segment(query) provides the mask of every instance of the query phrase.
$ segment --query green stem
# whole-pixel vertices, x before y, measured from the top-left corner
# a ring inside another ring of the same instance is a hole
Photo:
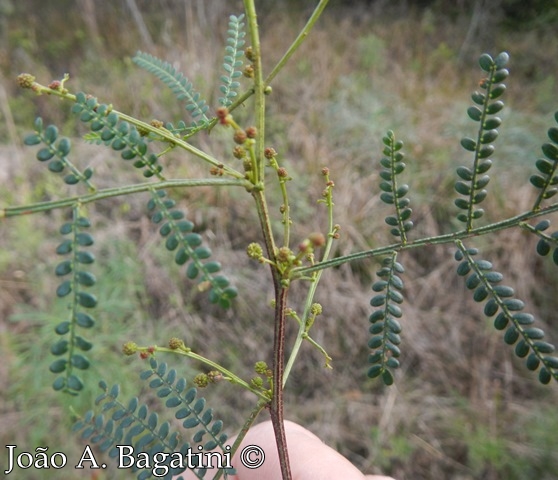
[[[206,179],[186,179],[170,180],[153,183],[153,182],[120,187],[109,188],[80,196],[71,197],[64,199],[19,206],[7,207],[0,210],[0,218],[29,214],[47,211],[55,209],[71,207],[78,202],[84,204],[93,202],[107,198],[154,190],[173,188],[207,186],[241,186],[247,188],[251,188],[252,186],[249,181],[237,179],[217,178],[210,178]]]
[[[269,85],[276,76],[304,41],[327,5],[329,0],[320,0],[306,24],[294,41],[283,56],[275,66],[265,80],[265,85]]]
[[[308,35],[325,8],[329,0],[321,0],[316,7],[308,21],[301,32],[294,41],[283,56],[274,67],[269,75],[265,79],[263,82],[263,87],[264,89],[270,85],[273,80],[292,56],[300,47]],[[237,108],[253,95],[255,94],[255,88],[253,87],[239,95],[229,108],[231,112]],[[215,118],[210,121],[209,130],[217,123],[217,119]]]
[[[256,157],[256,165],[254,165],[254,184],[258,185],[259,183],[263,184],[264,178],[264,168],[265,122],[265,86],[263,78],[261,55],[261,47],[257,17],[254,0],[245,0],[244,2],[250,34],[253,53],[255,108],[257,134]]]
[[[547,191],[552,185],[552,181],[556,178],[556,174],[558,170],[558,160],[554,160],[554,164],[550,172],[546,173],[547,178],[545,182],[545,186],[541,189],[533,206],[531,210],[538,211],[542,202],[546,197]]]
[[[251,427],[257,418],[260,412],[264,409],[268,402],[259,401],[255,408],[251,411],[249,416],[243,425],[234,442],[231,448],[231,457],[233,457],[240,446],[246,435]],[[213,480],[218,480],[223,474],[225,470],[219,470]]]
[[[269,402],[269,398],[260,391],[250,385],[235,374],[219,364],[207,358],[192,351],[188,347],[173,349],[166,347],[154,347],[154,351],[159,352],[171,353],[181,355],[199,361],[220,372],[225,376],[228,377],[230,382],[238,385],[248,390],[256,395],[262,400]],[[149,347],[139,347],[139,350],[143,350],[147,351]]]
[[[285,369],[283,381],[283,385],[285,385],[300,349],[304,339],[304,334],[307,333],[305,329],[305,322],[308,317],[323,270],[313,273],[313,278],[306,299],[301,323]],[[334,225],[333,210],[334,205],[332,195],[332,186],[327,186],[327,196],[325,200],[328,210],[328,235],[322,260],[318,265],[322,264],[329,258],[337,229]],[[326,173],[326,183],[329,184],[329,175]]]
[[[437,245],[451,243],[457,240],[483,235],[499,231],[518,226],[522,222],[558,211],[558,202],[536,211],[529,211],[507,219],[467,231],[461,231],[453,233],[430,237],[425,237],[416,240],[410,241],[404,246],[399,243],[347,255],[339,257],[310,266],[304,267],[300,267],[293,269],[293,274],[296,278],[309,275],[309,274],[329,268],[338,266],[348,262],[389,254],[394,251],[399,251],[408,250],[424,246]]]
[[[530,232],[534,234],[541,239],[545,240],[545,241],[558,247],[558,238],[550,236],[544,233],[540,230],[537,230],[536,228],[529,224],[524,222],[520,222],[519,227]]]

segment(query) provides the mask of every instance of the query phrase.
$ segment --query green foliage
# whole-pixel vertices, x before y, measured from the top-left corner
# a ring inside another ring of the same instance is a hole
[[[60,233],[69,237],[57,246],[56,253],[68,257],[57,265],[54,273],[59,277],[70,277],[60,283],[56,291],[57,297],[62,298],[68,297],[70,301],[68,307],[70,311],[69,319],[61,322],[55,328],[55,333],[63,338],[54,343],[51,347],[51,353],[59,358],[50,364],[50,371],[55,374],[66,373],[57,377],[53,384],[54,390],[62,390],[71,394],[75,394],[83,389],[83,382],[79,376],[74,373],[74,368],[78,370],[85,370],[89,368],[90,362],[86,355],[79,353],[89,351],[94,344],[77,334],[78,328],[89,329],[94,326],[95,320],[88,312],[98,304],[96,296],[86,291],[86,288],[94,286],[97,278],[85,268],[94,262],[95,258],[93,254],[85,248],[94,244],[93,236],[84,230],[91,226],[90,221],[79,214],[79,206],[73,208],[72,221],[62,225]]]
[[[183,214],[180,210],[174,209],[176,202],[166,196],[166,191],[152,191],[152,197],[149,201],[147,207],[152,214],[151,219],[154,224],[161,224],[159,232],[165,240],[165,246],[168,251],[176,251],[175,258],[175,264],[182,265],[188,263],[186,274],[189,279],[200,279],[198,285],[201,291],[209,289],[209,302],[218,304],[224,308],[230,308],[231,300],[237,296],[237,289],[230,286],[230,282],[224,275],[214,275],[221,270],[221,263],[214,261],[203,262],[212,256],[212,252],[208,247],[202,244],[202,238],[199,234],[192,231],[194,227],[193,223],[185,219]]]
[[[58,128],[54,125],[50,125],[44,128],[42,118],[38,117],[35,122],[35,132],[25,137],[24,142],[25,145],[32,146],[44,143],[46,146],[40,149],[36,155],[37,160],[47,163],[49,171],[56,173],[61,173],[67,170],[71,171],[63,177],[64,182],[69,185],[74,185],[81,181],[85,183],[90,190],[95,190],[94,186],[89,182],[94,172],[91,168],[86,168],[82,173],[74,166],[68,158],[71,148],[71,141],[67,138],[58,138]]]
[[[558,204],[546,203],[557,192],[558,130],[553,127],[547,132],[551,143],[543,144],[544,159],[537,160],[531,182],[540,192],[532,210],[478,228],[475,222],[485,214],[479,206],[486,199],[493,154],[502,119],[496,115],[503,109],[508,54],[482,55],[478,63],[486,76],[471,97],[475,105],[466,110],[469,117],[479,124],[475,138],[464,138],[460,144],[473,154],[472,165],[457,168],[457,218],[466,228],[441,235],[412,239],[407,237],[413,226],[408,185],[399,181],[406,166],[401,143],[390,129],[383,139],[379,189],[381,201],[394,209],[385,219],[397,243],[329,258],[342,228],[334,222],[333,183],[328,166],[321,169],[326,187],[319,202],[327,206],[327,226],[317,231],[303,231],[300,243],[291,245],[291,192],[288,181],[292,180],[275,149],[266,144],[266,95],[273,93],[269,84],[301,44],[327,2],[321,1],[302,31],[265,79],[254,2],[245,0],[246,16],[252,44],[244,51],[244,15],[229,17],[224,63],[216,119],[208,118],[209,107],[187,78],[168,63],[139,51],[133,61],[166,84],[194,119],[190,126],[180,119],[163,127],[160,121],[148,123],[125,114],[85,93],[71,94],[61,82],[40,86],[30,74],[19,75],[18,84],[39,94],[55,95],[73,102],[72,111],[91,128],[85,139],[109,147],[142,171],[145,183],[96,190],[89,181],[93,172],[89,168],[82,173],[68,161],[70,140],[58,138],[58,129],[37,119],[34,132],[24,140],[27,145],[45,144],[36,155],[55,173],[71,170],[64,180],[69,186],[82,181],[89,189],[88,195],[1,210],[0,217],[71,207],[72,219],[59,230],[66,237],[56,250],[63,258],[54,271],[61,280],[55,295],[69,302],[70,316],[54,328],[60,338],[50,349],[58,357],[49,368],[58,375],[53,388],[74,394],[83,389],[83,381],[73,372],[90,368],[90,359],[84,354],[93,345],[78,334],[78,328],[91,328],[96,321],[87,313],[98,301],[87,289],[96,284],[96,278],[86,267],[96,258],[86,249],[94,244],[89,221],[82,212],[84,204],[138,192],[149,192],[147,211],[177,265],[185,267],[186,278],[197,281],[198,290],[208,291],[209,302],[228,309],[237,294],[198,232],[167,193],[170,189],[227,186],[251,197],[263,243],[249,243],[248,256],[269,267],[274,296],[272,369],[260,361],[258,374],[266,377],[270,389],[262,387],[263,379],[247,382],[214,361],[195,353],[175,337],[164,347],[138,347],[133,341],[125,344],[124,353],[150,359],[150,368],[140,376],[174,414],[184,429],[193,431],[192,440],[204,449],[224,448],[223,422],[214,419],[213,412],[184,379],[152,357],[156,354],[175,354],[199,361],[214,369],[221,378],[256,395],[255,405],[240,433],[244,433],[263,408],[271,410],[283,478],[291,478],[287,461],[283,419],[283,390],[302,343],[308,342],[326,356],[326,367],[331,358],[309,333],[321,321],[322,307],[314,299],[322,270],[366,258],[383,258],[371,303],[368,377],[380,377],[386,385],[393,385],[402,354],[400,349],[404,267],[399,259],[409,250],[444,244],[456,245],[457,275],[462,276],[475,301],[484,304],[484,315],[494,318],[495,329],[504,331],[504,342],[515,347],[515,355],[526,360],[527,369],[537,372],[542,385],[558,379],[558,360],[542,329],[534,326],[534,315],[523,312],[525,306],[510,286],[502,284],[504,276],[486,260],[477,258],[478,249],[464,245],[472,236],[493,234],[501,230],[520,227],[538,238],[537,253],[557,257],[557,234],[545,234],[551,223],[545,219],[534,227],[527,223],[539,216],[558,212]],[[180,431],[172,431],[170,422],[159,423],[158,415],[135,397],[126,404],[120,402],[118,384],[110,388],[101,381],[103,392],[96,401],[101,413],[88,412],[75,426],[83,437],[114,457],[116,444],[126,443],[149,455],[191,448],[189,443],[181,443]],[[211,178],[165,179],[160,159],[172,150],[210,167]],[[209,127],[229,129],[227,153],[217,157],[187,142],[192,136]],[[234,110],[253,96],[252,125],[242,125]],[[299,317],[289,295],[301,283],[304,314]],[[251,85],[239,96],[243,53],[251,63],[244,71]],[[293,348],[289,349],[288,323],[292,319],[299,324]],[[283,228],[280,241],[274,229],[277,212]],[[148,478],[153,472],[146,468],[137,478]],[[279,203],[270,196],[280,190]],[[242,164],[237,171],[232,156]],[[153,153],[156,145],[164,147],[159,153]],[[195,474],[201,479],[206,472],[198,470]],[[269,189],[270,180],[275,182],[275,190]],[[202,374],[205,386],[210,376]],[[299,228],[305,230],[307,226],[303,220]],[[265,177],[270,170],[277,175]]]
[[[548,131],[548,137],[552,143],[546,143],[542,145],[542,151],[546,158],[541,158],[536,161],[536,167],[539,173],[531,176],[530,179],[531,184],[541,191],[534,205],[533,210],[538,210],[543,200],[551,199],[558,191],[558,128],[552,126]],[[558,111],[554,117],[558,123]]]
[[[489,317],[495,316],[494,327],[498,330],[505,330],[504,341],[511,346],[516,344],[515,353],[520,358],[526,358],[526,365],[529,370],[535,371],[543,364],[539,372],[539,379],[541,383],[546,384],[553,378],[558,381],[558,357],[549,356],[555,351],[555,347],[544,340],[544,330],[533,326],[535,320],[533,315],[522,311],[525,307],[524,302],[516,298],[513,288],[499,283],[503,280],[503,274],[493,270],[492,263],[486,260],[473,258],[479,251],[474,248],[465,248],[462,242],[457,241],[458,250],[455,255],[456,260],[460,262],[457,271],[458,275],[467,277],[465,283],[467,288],[473,291],[473,299],[477,302],[486,302],[484,309],[485,315]]]
[[[90,361],[84,352],[91,350],[93,344],[78,333],[79,329],[91,329],[96,322],[89,312],[97,303],[97,297],[86,290],[96,284],[96,277],[87,269],[95,260],[95,256],[87,249],[94,244],[93,236],[86,231],[91,225],[89,220],[80,213],[79,201],[72,207],[72,220],[61,225],[60,234],[66,237],[56,248],[56,254],[67,257],[57,265],[54,274],[62,280],[56,290],[56,297],[68,301],[69,318],[57,324],[54,330],[60,338],[51,345],[51,354],[58,358],[50,364],[49,369],[52,373],[58,375],[52,385],[55,390],[75,395],[84,388],[83,380],[74,370],[87,370],[90,366]],[[89,167],[82,173],[68,158],[71,148],[71,144],[68,138],[59,138],[57,126],[51,125],[44,128],[40,116],[35,122],[35,132],[25,137],[24,144],[32,146],[42,143],[46,145],[37,152],[36,157],[40,162],[48,162],[48,169],[54,173],[61,173],[67,170],[71,171],[62,180],[68,185],[74,185],[82,181],[92,192],[96,188],[89,182],[94,172]]]
[[[536,246],[536,250],[539,255],[544,256],[548,255],[551,251],[553,252],[552,257],[555,264],[558,265],[558,231],[553,232],[550,236],[546,234],[542,233],[550,227],[550,222],[547,220],[543,220],[534,227],[532,227],[526,223],[525,227],[537,235],[540,239]]]
[[[134,160],[133,166],[139,169],[144,169],[143,174],[146,178],[154,176],[163,179],[161,172],[163,167],[158,163],[158,156],[152,153],[148,154],[148,144],[136,127],[125,121],[121,121],[116,113],[107,104],[99,104],[96,98],[88,96],[81,92],[76,95],[76,102],[72,108],[72,112],[79,115],[81,122],[89,123],[92,131],[96,136],[97,141],[109,146],[114,150],[121,152],[121,158],[127,161]],[[93,137],[89,136],[87,140],[91,141]]]
[[[402,329],[398,319],[402,317],[402,311],[399,306],[403,301],[402,289],[404,285],[399,275],[404,273],[404,268],[397,260],[397,255],[395,251],[392,256],[383,260],[383,267],[376,274],[382,279],[373,284],[372,289],[379,294],[371,299],[370,304],[374,307],[381,307],[370,315],[369,319],[372,324],[369,330],[373,337],[369,340],[368,345],[373,351],[369,356],[368,362],[374,365],[368,371],[368,377],[373,378],[380,376],[386,385],[393,385],[394,378],[391,370],[398,368],[400,364],[399,359],[401,352],[399,346],[401,342],[400,334]]]
[[[202,99],[199,93],[194,90],[191,82],[181,73],[177,71],[172,65],[144,52],[138,51],[133,60],[136,64],[153,74],[168,86],[180,101],[186,100],[186,109],[190,114],[194,120],[191,125],[197,127],[208,125],[209,120],[206,114],[209,108],[205,100]]]
[[[489,75],[480,81],[479,85],[485,92],[475,91],[472,96],[475,105],[467,109],[468,116],[479,124],[476,140],[468,137],[462,138],[461,145],[465,149],[474,153],[473,168],[462,166],[457,169],[457,173],[460,178],[455,185],[455,191],[467,198],[459,198],[455,200],[455,205],[467,213],[459,213],[456,218],[465,224],[469,232],[473,227],[473,221],[483,216],[484,210],[476,207],[487,197],[487,190],[485,189],[491,178],[486,174],[492,166],[492,162],[489,157],[495,152],[492,143],[498,136],[498,128],[502,122],[501,118],[495,115],[503,109],[505,103],[496,99],[502,96],[506,89],[505,84],[501,83],[509,74],[508,70],[504,68],[509,58],[506,53],[501,53],[494,60],[489,54],[483,54],[479,60],[480,68]]]
[[[91,409],[74,426],[74,431],[79,432],[82,439],[98,446],[99,450],[115,459],[119,454],[118,445],[133,446],[134,455],[144,452],[152,459],[159,454],[160,460],[155,469],[152,460],[148,467],[138,467],[139,461],[130,469],[137,474],[138,480],[144,480],[153,476],[164,476],[168,478],[184,472],[187,468],[187,461],[182,461],[182,465],[173,464],[171,454],[176,452],[185,457],[192,448],[192,443],[183,440],[183,433],[172,428],[169,420],[161,423],[156,412],[150,410],[146,404],[141,404],[136,396],[124,404],[119,399],[120,389],[118,385],[114,385],[109,389],[106,382],[102,381],[98,384],[103,391],[94,402],[100,407],[100,413],[96,414]],[[219,447],[223,453],[227,450],[224,444],[227,438],[226,434],[222,433],[223,422],[215,419],[211,408],[207,408],[205,398],[197,396],[197,389],[193,387],[187,388],[187,381],[179,377],[174,369],[168,370],[167,365],[150,358],[150,368],[140,374],[141,380],[146,381],[159,399],[166,399],[165,404],[168,409],[176,409],[175,418],[181,421],[184,430],[192,430],[191,441],[201,446],[202,450],[209,451]],[[205,476],[205,468],[188,469],[199,479]],[[233,474],[233,470],[225,469],[226,473]]]
[[[244,39],[245,35],[244,27],[245,25],[243,21],[245,15],[236,16],[230,15],[228,35],[223,67],[227,75],[220,76],[223,83],[220,87],[220,91],[225,96],[219,98],[219,103],[226,108],[232,104],[232,99],[238,95],[237,92],[240,86],[238,79],[242,76],[242,72],[239,70],[243,64],[242,58],[244,53],[241,49],[245,43]]]
[[[413,223],[410,219],[412,211],[409,207],[410,201],[406,196],[410,187],[406,184],[399,185],[397,181],[397,176],[403,172],[406,166],[403,161],[404,155],[401,151],[404,142],[399,141],[395,141],[394,133],[390,130],[383,139],[384,147],[383,154],[385,155],[380,162],[384,169],[379,173],[383,181],[379,184],[382,191],[380,197],[383,202],[390,205],[394,205],[396,214],[385,217],[385,222],[389,225],[393,227],[390,231],[395,237],[400,237],[403,245],[407,243],[407,233],[413,227]]]

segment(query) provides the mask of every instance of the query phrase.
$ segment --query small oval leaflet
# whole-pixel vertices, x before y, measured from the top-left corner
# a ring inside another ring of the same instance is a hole
[[[69,185],[74,185],[78,183],[79,183],[80,179],[79,177],[73,174],[69,174],[64,177],[64,182]]]
[[[68,340],[62,339],[51,345],[50,351],[54,356],[62,355],[68,351],[68,344],[69,344]]]
[[[70,253],[72,250],[72,241],[70,240],[66,240],[59,244],[56,250],[56,254],[62,255]]]
[[[515,350],[515,354],[520,358],[522,358],[528,355],[530,349],[527,343],[523,340],[522,340],[516,345]]]
[[[49,148],[42,148],[37,152],[36,157],[38,160],[42,162],[47,161],[53,158],[54,154],[55,153],[51,152]]]
[[[76,315],[76,322],[80,327],[85,328],[90,328],[94,326],[95,320],[89,315],[82,312],[78,312]]]
[[[514,326],[510,326],[506,331],[505,335],[504,336],[504,341],[509,345],[513,345],[517,341],[519,337],[519,333],[515,328]]]
[[[464,149],[474,152],[476,148],[477,144],[476,143],[473,139],[466,137],[461,140],[461,144]]]
[[[92,286],[96,283],[96,279],[94,275],[92,273],[84,271],[80,271],[78,272],[77,273],[77,279],[78,283],[84,286]]]
[[[379,376],[382,373],[383,367],[382,365],[374,365],[368,370],[367,374],[369,378],[375,378]]]
[[[62,157],[66,156],[70,152],[71,146],[70,140],[67,138],[63,138],[59,141],[58,146],[58,155]]]
[[[93,344],[82,337],[78,335],[78,336],[75,337],[75,343],[80,350],[85,351],[89,351],[93,346]]]
[[[69,321],[63,321],[56,326],[55,331],[58,335],[63,335],[67,334],[70,330],[70,325],[71,325]]]
[[[482,117],[482,112],[479,108],[475,106],[472,106],[468,108],[467,113],[470,118],[475,121],[480,121]]]
[[[503,109],[504,107],[504,103],[500,101],[496,101],[488,105],[486,109],[487,114],[491,115],[497,113]]]
[[[51,363],[50,367],[49,365],[49,370],[53,373],[60,373],[66,370],[67,361],[68,360],[60,358],[62,359],[58,359]]]
[[[78,354],[74,354],[71,358],[71,364],[77,368],[83,370],[88,369],[90,365],[90,363],[88,359],[84,355]]]
[[[65,166],[64,162],[55,159],[48,164],[48,168],[51,172],[58,173],[62,172],[64,170]]]
[[[67,296],[72,291],[72,287],[71,283],[69,280],[65,281],[59,285],[56,291],[56,295],[61,298]]]
[[[82,306],[86,308],[93,308],[97,305],[97,300],[95,296],[89,293],[85,292],[79,292],[78,295],[78,303]]]
[[[199,272],[199,270],[197,266],[193,262],[188,265],[186,274],[189,279],[194,279],[198,276]]]
[[[66,260],[58,264],[55,270],[55,274],[58,276],[63,276],[71,272],[72,270],[72,264],[70,260]]]
[[[487,72],[489,72],[494,65],[494,61],[490,55],[486,53],[485,53],[480,56],[479,60],[479,64],[482,69]]]

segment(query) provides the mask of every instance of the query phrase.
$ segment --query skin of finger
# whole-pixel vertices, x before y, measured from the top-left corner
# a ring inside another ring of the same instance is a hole
[[[343,456],[333,449],[322,442],[319,438],[303,427],[293,422],[285,421],[285,427],[293,480],[336,480],[340,479],[349,480],[394,480],[389,477],[379,476],[365,476]],[[232,461],[237,473],[228,479],[234,480],[281,480],[281,475],[275,439],[271,422],[267,421],[251,428]],[[253,469],[245,467],[239,460],[239,452],[249,445],[255,445],[263,449],[265,453],[265,461],[260,467]],[[190,472],[182,476],[186,480],[192,480],[196,477]],[[234,442],[234,437],[228,443]]]

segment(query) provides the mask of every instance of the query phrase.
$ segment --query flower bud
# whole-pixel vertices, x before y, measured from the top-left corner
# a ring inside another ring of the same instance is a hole
[[[269,369],[268,365],[263,361],[257,361],[254,368],[255,370],[255,372],[261,375],[266,375]]]
[[[252,243],[248,245],[247,249],[247,253],[250,258],[255,259],[257,260],[263,256],[263,252],[262,247],[258,244],[256,243]]]
[[[248,137],[245,131],[241,129],[239,129],[235,131],[233,138],[234,142],[240,145],[244,143]]]
[[[200,388],[204,388],[208,386],[209,380],[208,375],[204,374],[205,373],[200,373],[194,377],[193,382],[196,386]]]
[[[33,85],[35,81],[35,77],[33,75],[26,73],[21,73],[17,78],[18,85],[22,88],[32,88]]]
[[[123,346],[122,350],[125,355],[129,356],[134,354],[137,352],[138,348],[137,344],[133,342],[128,342],[123,345]]]
[[[311,242],[314,247],[314,248],[318,248],[324,245],[326,240],[324,235],[322,233],[318,232],[313,232],[308,236],[308,240]]]
[[[246,129],[246,133],[247,137],[252,139],[256,138],[257,134],[257,128],[253,126],[251,126]]]
[[[250,61],[254,61],[255,59],[255,54],[254,54],[252,46],[248,46],[245,50],[244,53],[246,58]]]
[[[234,148],[233,152],[233,156],[238,159],[241,159],[245,157],[246,155],[246,151],[242,146],[238,145]]]
[[[173,350],[175,350],[184,347],[184,341],[178,338],[174,337],[169,340],[169,348]]]
[[[277,152],[271,147],[267,147],[266,149],[265,147],[264,154],[265,158],[270,160],[270,159],[274,158],[277,154]]]
[[[317,303],[313,303],[311,306],[310,310],[311,314],[316,316],[321,314],[322,312],[322,308],[321,304]]]

